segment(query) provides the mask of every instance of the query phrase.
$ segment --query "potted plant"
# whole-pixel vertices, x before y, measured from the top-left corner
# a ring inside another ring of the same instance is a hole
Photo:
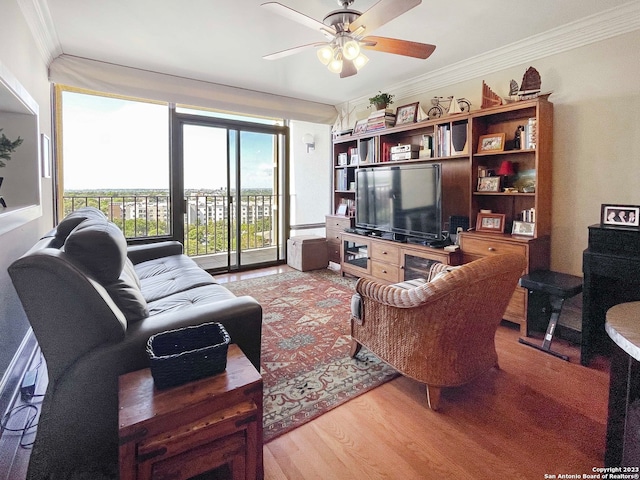
[[[11,160],[11,155],[17,147],[21,145],[23,141],[23,139],[19,137],[14,141],[9,140],[2,131],[0,128],[0,168],[5,167],[7,161]],[[0,198],[0,206],[6,207],[6,203],[1,195]],[[0,188],[4,179],[0,175]]]
[[[23,143],[23,139],[19,137],[14,141],[9,140],[2,131],[0,128],[1,137],[0,135],[0,168],[6,166],[5,161],[11,160],[11,153],[15,152],[15,149]]]
[[[384,109],[389,105],[393,104],[393,100],[394,94],[384,93],[379,90],[379,93],[369,99],[370,104],[376,108],[377,110]]]

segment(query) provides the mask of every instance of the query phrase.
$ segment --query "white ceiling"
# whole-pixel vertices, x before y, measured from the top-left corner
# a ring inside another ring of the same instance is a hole
[[[370,62],[355,76],[342,79],[328,71],[317,59],[314,50],[307,50],[286,58],[270,61],[262,59],[263,55],[325,39],[320,33],[269,12],[260,6],[265,0],[19,0],[24,11],[36,11],[40,39],[44,38],[50,59],[62,53],[127,66],[335,105],[392,87],[413,78],[431,74],[511,45],[526,44],[527,40],[550,31],[594,22],[612,8],[632,4],[636,13],[638,0],[515,0],[423,0],[422,4],[378,29],[374,34],[437,45],[434,55],[425,60],[369,51]],[[284,4],[320,21],[330,12],[339,8],[336,0],[279,0]],[[378,0],[356,0],[351,8],[364,12]]]

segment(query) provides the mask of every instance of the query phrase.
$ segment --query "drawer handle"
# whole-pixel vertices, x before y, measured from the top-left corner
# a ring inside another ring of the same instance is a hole
[[[488,247],[488,251],[493,252],[496,250],[494,247]]]
[[[386,274],[387,272],[387,271],[383,269],[382,272],[382,273]]]
[[[386,255],[388,252],[387,251],[383,251],[382,254]]]

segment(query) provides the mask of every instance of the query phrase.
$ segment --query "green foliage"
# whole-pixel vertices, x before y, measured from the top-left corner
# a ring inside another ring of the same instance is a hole
[[[383,93],[379,90],[379,94],[369,98],[370,104],[376,106],[376,107],[383,104],[386,106],[392,104],[394,95],[393,94]]]
[[[0,137],[0,167],[5,167],[6,165],[5,159],[7,161],[11,160],[11,153],[15,152],[15,149],[23,143],[23,139],[19,137],[14,141],[9,140],[3,132]],[[3,129],[0,129],[1,133]]]

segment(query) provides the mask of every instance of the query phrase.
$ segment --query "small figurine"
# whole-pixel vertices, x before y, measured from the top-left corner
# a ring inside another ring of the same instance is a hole
[[[517,149],[521,149],[521,139],[522,133],[524,130],[524,126],[520,125],[516,129],[514,137],[514,149],[519,150]]]

